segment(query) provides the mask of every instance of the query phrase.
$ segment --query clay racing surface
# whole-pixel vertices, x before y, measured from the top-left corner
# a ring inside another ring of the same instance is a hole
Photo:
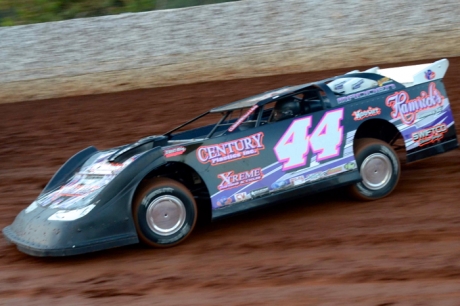
[[[460,305],[460,150],[456,150],[412,164],[405,164],[399,185],[390,197],[374,202],[356,202],[341,191],[327,192],[292,203],[281,203],[276,206],[210,224],[201,224],[184,244],[170,249],[147,249],[137,245],[68,258],[35,258],[22,254],[0,236],[0,304],[17,304],[42,305],[53,302],[62,305],[98,304],[103,305],[298,305]],[[54,173],[71,155],[92,144],[101,149],[128,143],[145,136],[161,133],[210,108],[269,89],[311,81],[349,71],[344,69],[332,71],[210,83],[102,95],[0,105],[0,229],[10,224],[18,212],[30,204]],[[460,122],[460,57],[452,60],[445,81],[458,129]]]

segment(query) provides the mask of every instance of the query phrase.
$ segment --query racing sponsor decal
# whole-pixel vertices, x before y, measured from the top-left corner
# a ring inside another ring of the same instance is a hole
[[[297,119],[292,122],[286,131],[281,137],[273,149],[278,160],[283,166],[283,171],[300,167],[307,166],[307,159],[311,148],[312,153],[316,156],[316,161],[321,161],[333,158],[340,155],[341,147],[343,140],[343,127],[341,124],[343,117],[343,108],[326,112],[314,129],[310,135],[309,132],[312,122],[312,116],[308,116],[303,118]]]
[[[263,131],[252,135],[227,142],[223,143],[199,147],[196,152],[197,159],[203,164],[210,163],[212,166],[237,160],[254,156],[259,154],[259,152],[265,148],[262,142],[264,135]]]
[[[361,86],[364,82],[364,80],[362,79],[356,82],[357,83],[352,84],[352,89],[354,90],[360,88]]]
[[[344,80],[334,85],[333,89],[336,91],[339,90],[343,89],[344,84],[349,80],[347,79]]]
[[[41,196],[35,201],[36,205],[43,207],[49,207],[53,209],[57,208],[62,209],[70,209],[85,203],[89,204],[92,199],[124,169],[134,161],[139,155],[134,156],[130,158],[123,163],[112,163],[106,159],[114,152],[103,152],[97,157],[93,163],[83,167],[80,171],[75,173],[72,178],[60,187]]]
[[[262,180],[263,176],[262,168],[256,168],[238,173],[234,173],[234,171],[230,171],[216,175],[223,181],[217,186],[220,191],[225,190],[245,185]]]
[[[240,202],[245,201],[251,199],[251,196],[246,192],[243,192],[235,194],[235,202]]]
[[[378,87],[355,93],[343,97],[339,97],[338,96],[337,101],[339,104],[344,103],[361,98],[367,97],[373,95],[378,94],[392,90],[393,90],[397,87],[393,84],[387,84],[389,85],[385,85]]]
[[[422,113],[418,113],[416,118],[420,120],[434,115],[438,115],[438,116],[442,113],[443,109],[442,105],[433,109],[424,111]]]
[[[382,78],[377,81],[378,86],[382,86],[386,83],[392,81],[390,78],[386,77]]]
[[[265,187],[263,188],[257,189],[250,192],[251,197],[254,198],[262,196],[268,193],[269,193],[269,188]]]
[[[381,114],[381,109],[378,107],[373,107],[369,106],[367,110],[362,110],[360,109],[353,112],[352,115],[353,116],[355,121],[363,120],[364,119],[370,117],[377,116]]]
[[[300,176],[294,177],[290,179],[290,183],[293,187],[294,186],[300,185],[306,182],[305,179],[306,178],[302,175]]]
[[[424,75],[427,80],[433,80],[436,76],[435,72],[430,69],[428,69],[428,70],[424,72]]]
[[[237,203],[249,200],[251,199],[251,195],[246,192],[240,192],[228,197],[223,196],[216,202],[216,206],[219,207],[227,206],[228,205]]]
[[[325,174],[322,170],[321,172],[317,172],[312,174],[309,174],[306,178],[306,182],[311,182],[321,179],[325,177]]]
[[[72,185],[66,185],[62,186],[59,190],[59,196],[66,197],[81,196],[87,194],[88,194],[101,188],[101,184],[98,184],[102,178],[98,179],[93,182],[87,179],[82,179],[78,184]]]
[[[418,142],[419,146],[424,146],[437,141],[441,140],[444,136],[444,134],[448,131],[448,127],[445,123],[441,123],[426,129],[423,129],[415,132],[411,134],[413,142]]]
[[[227,130],[230,132],[232,132],[244,121],[258,108],[258,105],[254,105],[241,117]]]
[[[387,97],[385,102],[387,106],[392,108],[391,116],[395,119],[400,119],[403,124],[412,125],[418,117],[417,114],[423,111],[439,107],[443,105],[444,101],[444,97],[436,87],[436,83],[430,83],[429,86],[428,92],[422,91],[419,96],[414,99],[410,99],[409,94],[405,91],[396,92],[393,94]]]
[[[92,204],[85,207],[71,210],[59,210],[49,217],[48,220],[61,221],[73,221],[78,219],[81,218],[86,215],[97,205],[93,204]]]
[[[275,191],[283,189],[289,187],[291,183],[289,180],[284,179],[280,179],[271,184],[270,189],[270,191]]]
[[[346,164],[343,167],[344,170],[347,171],[352,170],[356,168],[357,168],[356,162],[350,162]]]
[[[308,184],[313,184],[320,180],[328,177],[332,177],[351,170],[356,169],[356,163],[353,154],[345,157],[307,168],[304,168],[297,171],[285,173],[278,163],[274,163],[262,169],[263,173],[263,178],[253,183],[234,188],[219,190],[211,196],[213,209],[219,208],[225,205],[240,203],[254,198],[285,191],[292,189],[301,188]],[[340,167],[342,170],[338,171]]]
[[[116,174],[122,170],[125,166],[125,165],[121,163],[102,162],[91,165],[90,167],[86,168],[84,172],[85,174],[104,175],[109,175]]]
[[[217,202],[217,206],[220,207],[232,204],[233,203],[233,199],[231,197],[225,198],[227,197],[224,197],[220,198]]]
[[[176,156],[181,155],[186,151],[186,148],[182,146],[178,146],[180,147],[169,148],[171,149],[165,149],[164,152],[164,156],[167,158]]]
[[[329,176],[335,174],[337,174],[343,171],[343,167],[341,166],[340,166],[326,170],[325,175],[325,176]]]
[[[349,162],[349,163],[338,165],[332,168],[327,169],[310,174],[308,173],[289,178],[284,177],[274,182],[270,187],[270,191],[274,192],[298,186],[304,184],[309,183],[337,174],[351,170],[356,168],[356,162]]]

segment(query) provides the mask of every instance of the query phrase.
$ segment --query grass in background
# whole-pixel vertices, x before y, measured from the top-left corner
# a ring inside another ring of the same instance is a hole
[[[76,18],[92,17],[117,14],[128,12],[140,12],[158,9],[168,9],[233,1],[238,0],[0,0],[0,26],[8,26],[64,20]]]

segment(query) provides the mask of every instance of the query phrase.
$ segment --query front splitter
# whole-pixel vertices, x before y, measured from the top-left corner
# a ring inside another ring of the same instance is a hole
[[[29,255],[39,257],[56,257],[69,256],[92,252],[138,243],[138,236],[124,235],[114,236],[105,239],[95,240],[83,245],[73,245],[72,247],[60,248],[51,248],[44,245],[31,244],[24,240],[16,236],[14,232],[11,228],[11,226],[8,226],[3,229],[3,234],[8,241],[16,245],[18,250]]]

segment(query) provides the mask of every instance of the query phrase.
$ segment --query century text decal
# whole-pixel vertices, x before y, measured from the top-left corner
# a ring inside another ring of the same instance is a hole
[[[199,147],[196,152],[197,158],[201,163],[211,163],[211,165],[216,165],[256,155],[258,155],[260,150],[264,150],[264,146],[262,142],[264,134],[261,132],[252,135],[227,142]]]
[[[353,112],[352,115],[353,116],[355,121],[363,120],[364,119],[368,117],[376,116],[381,114],[381,109],[377,107],[374,108],[369,106],[367,110],[362,110],[360,109]]]
[[[254,182],[261,180],[263,177],[262,168],[256,168],[250,170],[241,172],[236,174],[232,171],[227,172],[217,175],[222,181],[218,186],[218,190],[224,190],[233,188],[245,185]]]
[[[392,108],[391,116],[395,119],[401,119],[402,123],[409,125],[413,124],[417,118],[417,113],[429,109],[438,107],[443,105],[444,98],[436,87],[435,83],[430,83],[428,93],[422,91],[419,96],[411,100],[408,93],[404,91],[397,92],[391,95],[386,98],[386,105]]]

